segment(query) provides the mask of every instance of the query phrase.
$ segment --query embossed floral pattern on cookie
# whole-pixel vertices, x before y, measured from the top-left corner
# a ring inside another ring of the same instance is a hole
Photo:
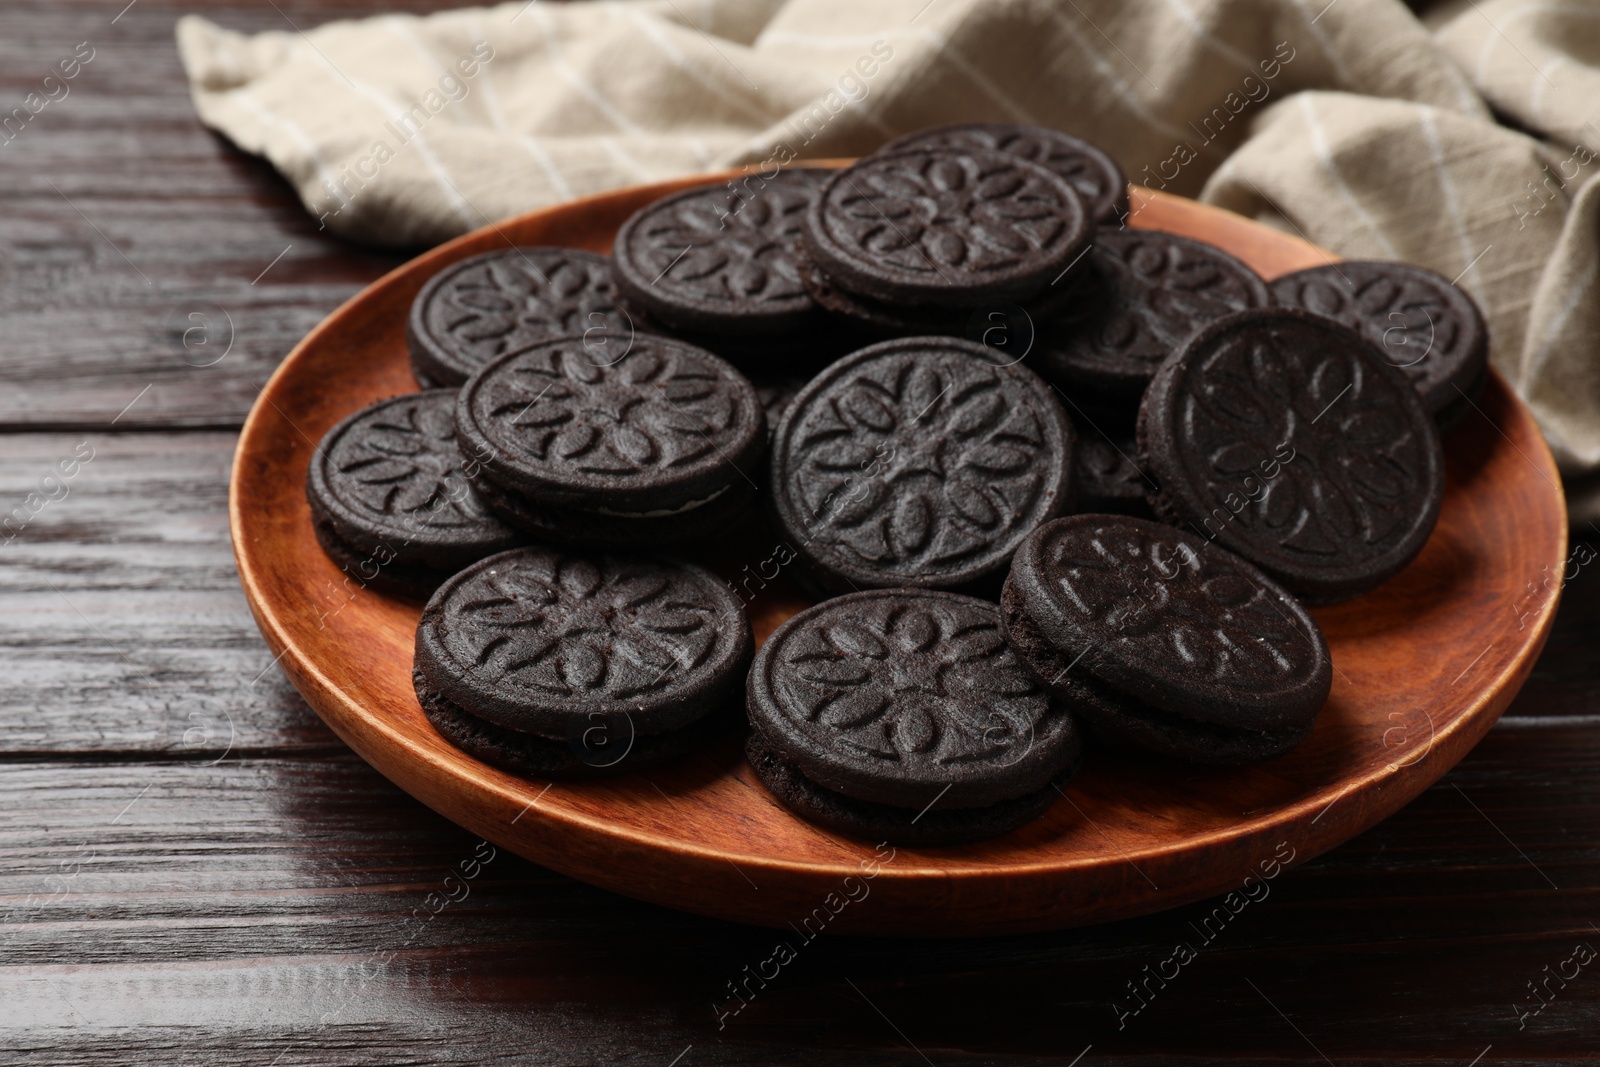
[[[766,177],[754,174],[731,192],[720,185],[667,198],[631,221],[619,238],[618,267],[633,273],[641,284],[692,301],[730,305],[783,305],[810,306],[792,256],[792,244],[799,232],[802,218],[826,172],[803,169]]]
[[[806,217],[805,246],[826,274],[846,289],[879,299],[917,304],[1031,297],[1052,282],[1082,253],[1092,235],[1092,223],[1078,195],[1066,180],[1046,168],[1000,152],[921,149],[867,158],[832,178]]]
[[[1105,389],[1138,388],[1177,346],[1210,321],[1236,311],[1268,305],[1271,298],[1264,282],[1235,258],[1202,243],[1161,233],[1126,231],[1101,233],[1086,260],[1086,270],[1077,298],[1045,327],[1033,361],[1048,378]]]
[[[1436,412],[1472,393],[1487,364],[1487,328],[1472,299],[1442,276],[1409,265],[1374,262],[1347,262],[1290,274],[1273,282],[1272,291],[1279,304],[1301,308],[1353,327],[1381,351],[1385,360],[1406,373],[1430,410]]]
[[[447,268],[420,295],[411,328],[434,353],[434,360],[453,373],[457,381],[498,355],[542,341],[602,331],[630,333],[635,327],[628,315],[617,307],[607,258],[575,249],[529,248],[501,251],[474,257]]]
[[[337,497],[371,513],[396,517],[418,515],[427,526],[438,528],[479,525],[494,519],[462,474],[462,457],[454,441],[453,394],[440,392],[408,396],[391,403],[362,420],[359,433],[345,432],[325,448],[329,490]]]
[[[1197,355],[1174,421],[1179,451],[1202,496],[1226,508],[1264,459],[1291,448],[1293,457],[1270,479],[1251,478],[1261,487],[1227,523],[1227,535],[1269,547],[1273,555],[1315,560],[1334,556],[1377,557],[1411,534],[1420,517],[1414,486],[1428,482],[1438,457],[1427,426],[1418,426],[1393,378],[1374,367],[1353,350],[1302,343],[1297,329],[1287,326],[1271,336],[1240,336],[1222,340]]]
[[[485,445],[485,464],[514,467],[514,475],[535,479],[553,488],[579,484],[619,490],[657,488],[663,477],[702,478],[727,457],[747,451],[765,423],[755,390],[725,363],[691,346],[642,335],[632,339],[627,356],[610,363],[592,361],[592,348],[579,338],[549,343],[503,359],[472,380],[464,391],[457,418],[470,426],[473,440]]]
[[[851,611],[818,616],[811,624],[789,635],[779,654],[775,683],[786,707],[822,729],[837,732],[837,742],[854,752],[884,760],[921,762],[935,766],[984,761],[1004,764],[1017,757],[1016,745],[1027,743],[1042,718],[1050,713],[1050,701],[1039,684],[1004,643],[994,614],[955,600],[908,601],[886,596],[875,601],[855,602]]]
[[[1072,428],[1039,379],[1022,368],[993,366],[978,346],[954,340],[918,339],[873,347],[828,369],[796,400],[775,443],[775,491],[780,515],[818,560],[870,584],[941,584],[1003,565],[1013,547],[1037,525],[1061,510],[1073,445]]]
[[[480,574],[454,593],[440,622],[455,637],[452,646],[464,667],[502,679],[509,685],[557,696],[629,701],[677,683],[703,665],[717,644],[718,604],[705,601],[699,576],[616,560],[531,554]]]
[[[941,148],[996,151],[1015,156],[1043,166],[1066,179],[1080,195],[1096,219],[1107,220],[1127,211],[1126,178],[1113,160],[1091,145],[1054,130],[1007,123],[962,123],[909,134],[886,145],[882,151],[886,153],[917,148]]]

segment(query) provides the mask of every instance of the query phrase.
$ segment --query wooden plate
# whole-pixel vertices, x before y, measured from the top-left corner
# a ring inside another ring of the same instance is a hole
[[[675,189],[731,177],[724,174],[622,190],[510,220],[443,245],[391,273],[349,301],[296,347],[263,390],[242,432],[231,481],[231,521],[241,581],[264,637],[303,696],[348,744],[396,784],[443,815],[517,854],[619,893],[715,917],[792,928],[800,938],[819,930],[912,935],[988,934],[1054,928],[1134,916],[1225,892],[1317,855],[1390,815],[1443,774],[1483,736],[1523,684],[1554,616],[1566,541],[1564,502],[1552,459],[1530,415],[1496,375],[1472,416],[1447,437],[1448,487],[1439,526],[1417,562],[1372,595],[1317,613],[1333,649],[1337,679],[1311,738],[1287,757],[1246,770],[1206,770],[1097,752],[1048,815],[1002,839],[954,849],[879,851],[792,818],[756,781],[734,738],[677,766],[599,784],[553,784],[514,777],[471,759],[441,740],[421,714],[409,681],[418,605],[369,593],[334,567],[314,540],[303,488],[312,447],[338,419],[377,399],[414,389],[404,343],[405,312],[423,282],[448,262],[515,242],[608,250],[616,228],[635,209]],[[1197,237],[1228,249],[1268,277],[1335,258],[1301,241],[1219,210],[1165,195],[1137,192],[1134,225]],[[747,530],[707,549],[704,557],[734,583],[759,592],[752,604],[758,640],[807,601],[779,575],[761,588],[773,546]]]

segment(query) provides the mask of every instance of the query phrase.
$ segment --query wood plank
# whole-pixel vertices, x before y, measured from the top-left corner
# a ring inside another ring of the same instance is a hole
[[[49,104],[0,151],[0,303],[6,310],[6,358],[0,366],[0,428],[106,423],[143,390],[144,394],[122,422],[134,425],[238,425],[266,377],[297,340],[333,308],[404,257],[355,248],[318,231],[287,184],[264,162],[245,155],[198,123],[172,38],[175,20],[194,7],[143,0],[112,24],[127,1],[88,4],[12,3],[0,7],[0,86],[4,99],[18,101],[83,40],[96,50],[63,99]],[[259,3],[212,6],[208,14],[234,29],[287,29],[397,6],[372,2],[325,5]]]
[[[0,454],[0,663],[0,755],[56,753],[148,754],[207,761],[228,752],[322,750],[338,744],[272,663],[239,589],[227,531],[226,484],[234,435],[222,433],[92,433],[7,436]],[[63,460],[74,474],[61,476]]]
[[[1451,776],[1394,819],[1313,863],[1265,882],[1233,913],[1219,900],[1085,931],[972,941],[890,942],[749,929],[660,910],[583,886],[501,853],[493,857],[475,840],[403,796],[354,758],[227,760],[215,766],[13,762],[0,765],[0,946],[0,1049],[33,1049],[26,1062],[98,1062],[138,1023],[144,1049],[170,1042],[180,1026],[208,1049],[233,1048],[221,1062],[270,1062],[294,1034],[343,1051],[340,1062],[377,1062],[413,1039],[420,1059],[486,1057],[501,1047],[564,1062],[666,1062],[692,1042],[695,1062],[731,1062],[801,1044],[841,1051],[827,1062],[871,1062],[913,1043],[934,1062],[1015,1055],[1072,1057],[1092,1043],[1095,1057],[1129,1062],[1203,1052],[1215,1061],[1315,1062],[1316,1056],[1277,1013],[1281,1010],[1334,1063],[1390,1052],[1394,1061],[1466,1063],[1491,1043],[1496,1061],[1581,1062],[1600,1023],[1600,981],[1583,970],[1519,1031],[1514,1004],[1533,1004],[1526,983],[1560,967],[1578,942],[1600,945],[1591,921],[1600,911],[1600,739],[1584,728],[1500,728]],[[727,989],[769,958],[778,939],[791,943],[796,957],[737,1006]],[[1184,942],[1198,957],[1149,988],[1142,1011],[1127,989],[1167,961]],[[321,1062],[305,1048],[279,1062]]]

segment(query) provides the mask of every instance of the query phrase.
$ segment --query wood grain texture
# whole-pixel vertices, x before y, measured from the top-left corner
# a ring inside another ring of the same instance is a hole
[[[1530,1000],[1524,984],[1567,957],[1576,941],[1600,942],[1588,925],[1600,909],[1600,740],[1580,731],[1501,726],[1441,784],[1391,820],[1322,858],[1272,880],[1226,921],[1216,919],[1217,899],[1155,916],[1076,931],[950,942],[817,937],[733,926],[615,897],[500,853],[448,888],[444,879],[484,850],[476,839],[405,797],[352,755],[316,760],[229,760],[215,767],[8,763],[0,767],[4,967],[0,967],[0,1047],[26,1063],[130,1062],[116,1053],[150,1048],[220,1063],[290,1063],[468,1062],[504,1051],[534,1062],[666,1062],[693,1043],[688,1063],[918,1061],[907,1040],[937,1063],[1075,1056],[1092,1043],[1090,1062],[1321,1062],[1275,1011],[1280,1008],[1336,1064],[1383,1050],[1382,1062],[1466,1063],[1491,1043],[1495,1062],[1583,1063],[1600,1017],[1600,983],[1576,980],[1521,1031],[1512,1005]],[[726,987],[769,958],[777,938],[792,942],[797,956],[738,1010]],[[1199,953],[1136,1013],[1126,985],[1170,957],[1180,941]]]
[[[47,753],[157,755],[194,760],[214,760],[227,752],[325,750],[338,742],[323,726],[307,721],[302,702],[263,648],[238,587],[226,526],[226,481],[234,441],[229,433],[116,433],[97,427],[75,434],[13,435],[0,439],[0,589],[4,590],[0,622],[0,708],[0,756]]]
[[[10,109],[82,41],[96,50],[63,99],[49,104],[0,149],[0,298],[6,310],[5,358],[0,364],[0,428],[49,427],[108,421],[144,393],[118,425],[237,426],[275,364],[328,310],[404,257],[352,248],[318,229],[287,185],[263,162],[232,150],[196,118],[172,36],[176,18],[197,7],[141,0],[115,21],[123,4],[9,3],[0,8],[0,96]],[[374,4],[204,4],[207,16],[239,30],[308,28],[333,17],[374,9]],[[413,3],[381,7],[427,9],[440,5]]]
[[[210,295],[211,248],[245,243],[259,265],[303,235],[339,285],[300,284],[299,246],[256,286],[294,282],[281,307],[304,322],[318,321],[387,261],[318,237],[273,172],[198,128],[170,44],[175,7],[142,0],[106,34],[127,0],[0,2],[0,92],[13,101],[30,87],[35,62],[88,37],[119,43],[94,86],[26,135],[44,138],[22,165],[23,139],[0,152],[0,284],[9,299],[22,262],[39,309],[30,363],[19,366],[9,314],[0,354],[8,427],[70,425],[69,436],[10,434],[0,449],[7,494],[37,477],[32,463],[89,434],[114,481],[73,492],[0,555],[0,1037],[0,1062],[50,1065],[117,1064],[672,1063],[760,1063],[899,1064],[942,1063],[1058,1063],[1143,1065],[1324,1063],[1303,1033],[1335,1063],[1471,1064],[1589,1064],[1600,1025],[1600,986],[1587,970],[1520,1032],[1511,1006],[1531,1000],[1525,984],[1560,963],[1600,918],[1594,842],[1600,839],[1600,763],[1591,716],[1600,715],[1600,567],[1585,567],[1566,592],[1545,652],[1507,716],[1446,779],[1379,826],[1281,878],[1121,1031],[1112,1007],[1216,902],[1080,931],[945,943],[821,937],[721,1031],[711,1004],[730,1005],[725,986],[771,954],[771,934],[633,902],[503,856],[409,948],[406,918],[478,841],[401,793],[351,754],[302,758],[332,736],[275,670],[223,707],[259,727],[260,758],[188,756],[162,707],[271,659],[235,591],[219,504],[230,434],[197,434],[197,447],[121,454],[104,425],[150,378],[122,372],[130,359],[165,368],[169,350],[111,316],[79,314],[129,270],[107,246],[89,267],[81,237],[96,238],[40,177],[110,204],[147,203],[136,237],[182,228],[195,291]],[[170,372],[169,403],[200,425],[236,425],[274,362],[299,335],[285,328],[251,360]],[[146,689],[89,650],[100,638],[37,579],[94,585],[98,626],[153,669]],[[342,14],[437,5],[383,0],[318,5],[277,2],[302,27]],[[282,27],[282,16],[266,3],[187,4],[239,29]],[[210,633],[230,654],[204,671],[166,669],[173,653]],[[181,606],[193,588],[217,595],[194,627]],[[97,851],[70,883],[58,882],[81,842]],[[224,204],[203,231],[185,227],[212,199]],[[107,120],[78,126],[69,108],[91,103]],[[142,426],[149,394],[116,425]],[[364,961],[395,951],[377,979]],[[250,337],[275,329],[270,317],[251,323]],[[1518,849],[1562,887],[1552,890]]]
[[[409,676],[419,606],[353,587],[315,542],[302,487],[315,442],[339,419],[378,398],[413,389],[404,342],[405,315],[420,286],[445,264],[513,241],[607,250],[616,227],[635,209],[693,180],[623,190],[510,220],[441,246],[382,279],[341,308],[298,346],[267,385],[241,436],[230,503],[242,583],[264,634],[298,688],[342,738],[395,782],[433,808],[509,849],[610,889],[723,918],[780,926],[808,913],[871,863],[882,908],[869,917],[844,908],[827,922],[836,931],[945,935],[1013,932],[1121,918],[1191,901],[1234,886],[1287,837],[1302,858],[1319,854],[1398,809],[1462,757],[1503,711],[1530,669],[1554,615],[1553,597],[1524,597],[1524,585],[1565,560],[1565,515],[1554,466],[1531,418],[1497,377],[1447,449],[1447,491],[1438,527],[1418,560],[1371,595],[1316,613],[1328,637],[1336,668],[1333,692],[1310,738],[1292,754],[1258,767],[1220,772],[1097,752],[1050,813],[1004,838],[967,846],[901,853],[878,871],[872,847],[822,830],[788,814],[755,779],[734,736],[673,766],[598,783],[549,783],[516,777],[467,757],[432,730],[416,703]],[[1271,277],[1327,257],[1310,246],[1231,214],[1168,196],[1141,192],[1134,225],[1206,238]],[[771,542],[757,531],[737,531],[696,555],[728,576],[771,555]],[[758,641],[808,600],[778,581],[749,602]]]

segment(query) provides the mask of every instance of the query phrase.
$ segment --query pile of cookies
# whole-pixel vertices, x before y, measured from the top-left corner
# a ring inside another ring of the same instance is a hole
[[[374,404],[331,429],[312,459],[307,490],[317,536],[330,558],[371,588],[428,600],[417,630],[414,681],[422,708],[443,737],[479,759],[537,778],[625,773],[677,758],[749,725],[747,755],[759,779],[790,810],[846,834],[931,846],[1006,834],[1050,808],[1090,740],[1188,761],[1238,765],[1279,757],[1306,737],[1332,686],[1329,646],[1306,606],[1357,597],[1393,576],[1419,553],[1438,517],[1445,478],[1439,430],[1469,410],[1487,375],[1486,327],[1471,301],[1443,277],[1394,263],[1334,263],[1267,282],[1228,253],[1189,238],[1128,227],[1128,184],[1115,162],[1094,147],[1057,131],[974,123],[908,135],[843,170],[794,168],[686,190],[645,206],[619,229],[611,257],[565,248],[509,248],[456,262],[433,276],[414,301],[406,335],[421,391]],[[737,523],[769,527],[758,557],[713,561],[728,576],[759,558],[812,592],[818,603],[781,624],[757,652],[742,590],[672,552],[708,542]]]

